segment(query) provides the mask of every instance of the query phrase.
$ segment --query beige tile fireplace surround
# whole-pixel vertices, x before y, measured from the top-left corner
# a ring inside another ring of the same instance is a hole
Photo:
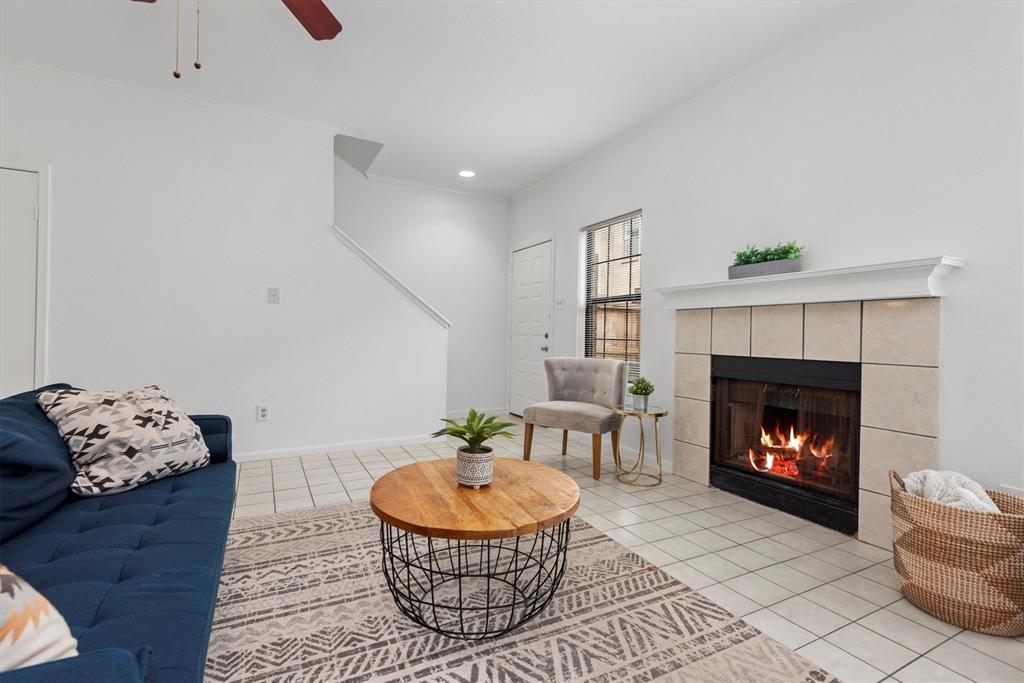
[[[676,339],[674,465],[677,474],[706,485],[709,481],[711,355],[727,355],[857,362],[862,364],[858,537],[865,542],[884,547],[891,546],[888,474],[890,468],[902,473],[937,466],[939,375],[940,298],[903,299],[713,308],[677,311]]]

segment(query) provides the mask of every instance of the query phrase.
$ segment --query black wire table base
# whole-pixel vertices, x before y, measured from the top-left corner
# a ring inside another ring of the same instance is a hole
[[[482,640],[503,635],[522,625],[543,611],[554,595],[565,573],[571,523],[568,519],[556,526],[534,534],[510,538],[486,540],[453,540],[427,537],[408,532],[381,521],[380,535],[383,552],[383,572],[398,608],[414,622],[445,636],[467,640]]]

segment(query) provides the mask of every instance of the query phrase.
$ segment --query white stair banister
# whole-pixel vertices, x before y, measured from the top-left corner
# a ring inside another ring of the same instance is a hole
[[[451,322],[421,297],[415,293],[396,276],[366,251],[339,227],[334,225],[333,230],[338,239],[389,282],[395,288],[427,314],[446,329],[451,327]]]

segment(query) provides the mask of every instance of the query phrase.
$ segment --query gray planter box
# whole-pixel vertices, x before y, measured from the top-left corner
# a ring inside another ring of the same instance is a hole
[[[800,271],[801,259],[783,259],[752,264],[733,266],[728,267],[729,280],[736,279],[780,274]]]

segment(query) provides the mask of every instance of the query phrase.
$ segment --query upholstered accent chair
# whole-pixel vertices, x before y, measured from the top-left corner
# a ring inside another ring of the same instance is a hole
[[[566,455],[569,430],[592,434],[592,463],[594,479],[600,479],[602,434],[610,432],[613,452],[618,450],[621,417],[612,409],[623,402],[626,374],[626,362],[607,359],[557,357],[545,359],[549,401],[531,405],[524,410],[525,431],[523,456],[526,461],[530,459],[534,425],[563,430],[561,453]]]

